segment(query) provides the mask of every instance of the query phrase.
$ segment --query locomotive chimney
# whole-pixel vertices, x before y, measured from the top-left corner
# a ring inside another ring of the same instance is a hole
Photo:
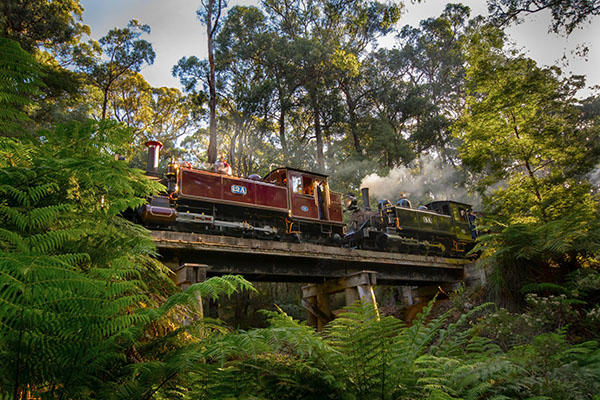
[[[160,150],[163,146],[162,142],[156,141],[149,141],[145,144],[148,148],[148,158],[146,171],[150,173],[157,173],[158,167]]]
[[[367,210],[371,210],[370,209],[369,188],[362,188],[361,190],[363,201],[364,208]]]

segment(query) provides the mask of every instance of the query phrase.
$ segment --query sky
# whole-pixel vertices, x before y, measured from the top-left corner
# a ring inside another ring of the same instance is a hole
[[[156,55],[155,64],[145,67],[141,72],[145,79],[154,87],[167,86],[181,88],[179,81],[171,75],[171,70],[180,58],[195,55],[202,59],[207,57],[205,28],[196,17],[196,11],[200,5],[200,0],[81,0],[84,9],[83,22],[91,27],[91,36],[96,40],[103,36],[113,27],[125,27],[130,19],[136,19],[151,26],[151,34],[143,37],[153,44]],[[567,38],[548,32],[550,21],[550,12],[544,12],[527,17],[524,23],[509,27],[506,31],[514,46],[543,66],[558,65],[566,72],[586,76],[587,86],[600,85],[600,42],[596,38],[600,38],[600,21],[596,19],[595,24],[585,23],[583,27],[576,30]],[[448,1],[438,0],[425,0],[416,4],[405,0],[406,11],[398,23],[398,27],[409,25],[417,26],[422,19],[438,16]],[[485,0],[465,0],[460,2],[471,7],[471,17],[480,14],[487,15]],[[578,45],[587,45],[589,49],[587,57],[583,58],[573,54]],[[229,0],[229,8],[235,5],[257,5],[257,0]],[[381,46],[392,47],[398,42],[392,37],[382,41]],[[585,97],[593,93],[588,90],[579,93],[579,97]]]

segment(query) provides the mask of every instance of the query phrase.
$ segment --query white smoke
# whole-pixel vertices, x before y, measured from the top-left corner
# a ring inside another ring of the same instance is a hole
[[[477,194],[470,194],[465,187],[466,179],[465,175],[455,167],[431,156],[423,156],[411,163],[411,167],[400,167],[392,169],[387,176],[382,177],[374,173],[366,176],[361,183],[361,188],[369,188],[371,197],[379,199],[388,199],[394,203],[404,195],[412,202],[413,206],[439,200],[450,200],[467,203],[480,209],[481,199]]]

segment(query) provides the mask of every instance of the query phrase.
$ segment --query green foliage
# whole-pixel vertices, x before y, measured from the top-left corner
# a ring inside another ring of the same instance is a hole
[[[89,33],[89,28],[81,23],[83,8],[78,0],[58,0],[51,2],[9,0],[1,2],[0,11],[0,36],[17,41],[27,51],[32,53],[38,47],[50,48],[68,44],[73,45],[82,33]]]
[[[515,224],[505,227],[501,232],[483,235],[473,251],[481,251],[480,265],[489,271],[490,278],[489,287],[493,299],[510,303],[519,303],[522,286],[529,283],[551,282],[562,283],[568,274],[582,267],[597,267],[596,257],[600,250],[600,228],[599,221],[587,212],[578,212],[563,218],[543,224],[536,225],[524,224]]]
[[[142,280],[143,275],[147,281],[164,279],[164,273],[151,258],[156,254],[146,231],[117,217],[120,212],[140,204],[159,187],[142,177],[141,171],[130,170],[115,159],[111,151],[121,146],[127,132],[113,124],[90,123],[83,125],[73,123],[46,133],[43,144],[33,145],[2,138],[2,159],[0,168],[0,278],[3,289],[0,293],[1,320],[0,351],[3,366],[0,373],[2,390],[17,396],[26,391],[41,396],[59,394],[72,398],[89,397],[103,372],[112,365],[124,361],[124,350],[140,332],[149,318],[142,305],[148,301],[146,284]]]
[[[139,38],[144,34],[150,34],[150,27],[139,23],[139,21],[132,19],[125,28],[114,28],[99,40],[99,44],[108,61],[94,60],[81,67],[87,74],[92,83],[102,91],[102,102],[100,116],[102,120],[106,119],[109,98],[118,79],[128,73],[139,72],[144,64],[150,65],[154,62],[155,54],[151,44],[147,41]]]
[[[163,395],[168,398],[177,394],[182,397],[185,392],[193,398],[212,395],[219,399],[219,387],[224,383],[212,380],[224,365],[224,360],[245,351],[249,354],[257,354],[259,350],[241,336],[237,337],[220,321],[204,317],[199,306],[203,298],[208,299],[216,299],[220,296],[227,296],[242,290],[253,290],[252,285],[240,276],[225,276],[211,278],[203,282],[192,285],[183,292],[176,293],[167,299],[160,307],[146,311],[150,322],[141,327],[146,329],[146,337],[137,337],[135,350],[137,354],[136,362],[121,363],[111,371],[112,379],[100,387],[98,393],[101,398],[133,398],[148,399],[158,394]],[[160,334],[156,328],[170,326]],[[154,330],[153,336],[148,334]],[[199,397],[195,393],[202,393]]]
[[[457,135],[463,142],[459,152],[464,165],[479,175],[480,192],[486,192],[488,209],[505,223],[526,222],[548,222],[579,209],[594,208],[589,186],[581,177],[592,169],[598,160],[597,140],[589,139],[597,135],[596,130],[578,123],[581,114],[575,105],[573,95],[582,83],[576,79],[566,80],[560,78],[560,71],[555,68],[539,68],[533,60],[521,56],[509,57],[502,53],[502,35],[486,27],[473,35],[467,49],[468,68],[467,73],[468,92],[467,107],[460,121],[454,128]]]
[[[554,399],[589,399],[600,390],[599,380],[600,372],[600,348],[595,340],[575,345],[569,345],[564,335],[560,333],[550,333],[536,336],[531,343],[511,350],[507,355],[526,372],[513,378],[515,386],[520,387],[519,394],[524,398],[537,396]]]
[[[532,334],[528,339],[502,347],[477,332],[490,333],[501,327],[514,334],[519,330],[518,323],[503,322],[499,325],[487,326],[488,312],[496,306],[485,303],[464,314],[454,323],[448,323],[448,313],[430,321],[431,303],[410,327],[391,317],[379,317],[371,305],[358,303],[345,309],[321,334],[281,313],[269,313],[271,323],[268,328],[208,337],[202,343],[202,352],[191,358],[202,362],[187,365],[175,383],[168,388],[164,386],[158,393],[164,396],[177,394],[183,398],[338,399],[523,399],[542,398],[565,399],[591,398],[596,389],[599,355],[598,344],[592,341],[570,346],[563,333],[545,333],[544,329]],[[557,305],[551,298],[542,308],[532,308],[531,314],[536,315]],[[565,307],[573,307],[574,303],[564,303]],[[483,323],[475,323],[477,318],[483,318]]]
[[[41,70],[35,59],[29,54],[23,50],[17,42],[4,38],[0,37],[0,136],[8,136],[17,134],[21,129],[22,122],[28,120],[27,114],[24,107],[30,104],[33,96],[39,94],[40,87],[43,85],[41,81]]]

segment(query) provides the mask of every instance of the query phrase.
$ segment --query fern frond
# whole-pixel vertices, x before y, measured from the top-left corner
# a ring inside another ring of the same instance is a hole
[[[187,305],[198,301],[199,298],[216,299],[222,295],[228,296],[240,290],[247,290],[256,291],[250,282],[246,280],[241,276],[235,275],[227,275],[220,277],[212,277],[206,281],[194,284],[189,287],[183,292],[171,296],[165,303],[162,308],[166,311],[177,305]]]

